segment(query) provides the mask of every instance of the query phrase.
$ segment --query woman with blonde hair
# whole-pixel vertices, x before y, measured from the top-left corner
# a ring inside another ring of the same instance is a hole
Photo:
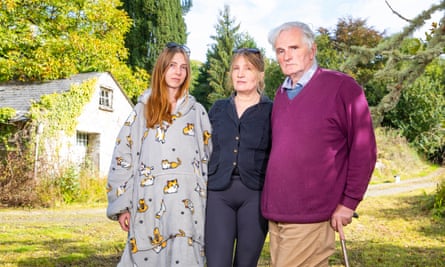
[[[208,267],[226,267],[233,266],[256,267],[264,242],[267,232],[267,221],[262,217],[260,209],[260,198],[264,180],[271,140],[270,118],[272,107],[272,102],[267,96],[263,95],[264,85],[264,61],[260,51],[255,48],[241,48],[234,51],[230,72],[230,76],[234,92],[230,97],[215,102],[209,112],[209,117],[212,125],[213,133],[212,140],[214,149],[209,164],[208,200],[206,222],[206,253]]]

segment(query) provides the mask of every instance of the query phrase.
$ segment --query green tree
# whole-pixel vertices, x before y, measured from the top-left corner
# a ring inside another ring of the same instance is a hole
[[[410,86],[405,89],[401,94],[400,100],[395,108],[386,114],[383,123],[385,125],[401,129],[403,136],[431,161],[438,163],[442,163],[445,158],[445,60],[436,59],[426,67],[425,73],[420,77]]]
[[[421,152],[431,160],[439,163],[444,161],[444,124],[444,106],[443,95],[444,87],[443,78],[432,78],[444,76],[443,64],[437,64],[440,55],[445,52],[445,16],[441,18],[439,23],[433,23],[431,29],[424,35],[427,37],[425,42],[412,37],[413,33],[425,24],[426,20],[434,13],[445,9],[445,0],[422,12],[412,20],[408,20],[388,6],[399,17],[410,23],[403,31],[380,41],[374,46],[370,45],[349,43],[346,48],[347,55],[344,62],[340,65],[340,69],[351,74],[359,80],[366,90],[368,99],[375,104],[370,108],[375,126],[390,125],[401,129],[404,136]],[[439,73],[439,75],[431,75],[431,73]],[[370,98],[370,90],[374,98]],[[372,37],[367,43],[373,41]],[[431,72],[430,68],[436,70]]]
[[[266,57],[265,62],[265,93],[270,99],[274,99],[276,92],[277,88],[283,83],[285,77],[281,70],[280,66],[279,65],[276,60],[268,59]]]
[[[208,95],[210,91],[210,87],[207,80],[209,76],[208,75],[207,71],[210,67],[210,65],[207,60],[199,67],[198,71],[198,75],[192,82],[191,90],[191,94],[208,110],[210,107],[212,103],[208,100]],[[207,58],[209,54],[209,51],[207,51]]]
[[[157,57],[160,52],[164,47],[167,42],[174,41],[182,44],[186,42],[186,25],[183,16],[191,8],[192,4],[191,0],[123,0],[123,7],[127,12],[133,21],[132,27],[126,37],[125,44],[129,51],[128,64],[134,67],[139,67],[151,72]]]
[[[121,3],[117,0],[100,0],[96,1],[90,0],[67,1],[59,0],[46,0],[42,1],[26,0],[6,0],[0,6],[0,81],[37,81],[64,78],[76,73],[96,71],[110,71],[122,85],[130,98],[139,93],[142,85],[145,81],[140,82],[139,78],[148,78],[142,71],[136,69],[136,75],[124,64],[127,57],[127,51],[124,45],[124,36],[130,26],[130,20],[125,12],[119,9]]]
[[[385,86],[380,82],[373,79],[375,72],[383,67],[384,62],[382,57],[376,56],[371,60],[366,59],[364,60],[358,56],[356,58],[357,60],[352,63],[347,64],[351,54],[356,51],[352,50],[351,47],[372,48],[376,47],[384,38],[384,32],[379,32],[366,24],[368,23],[364,19],[348,17],[339,19],[335,29],[331,31],[321,27],[317,30],[318,34],[316,38],[316,42],[318,47],[317,58],[318,63],[323,67],[339,70],[349,74],[357,80],[360,85],[365,89],[367,98],[371,105],[376,105],[386,92]]]
[[[199,74],[199,70],[203,64],[203,63],[197,60],[191,60],[191,76],[192,74],[191,80],[190,91],[193,95],[194,93],[194,89],[197,83],[197,81]]]
[[[220,11],[220,16],[215,27],[217,33],[210,38],[216,42],[211,44],[206,54],[206,61],[199,70],[199,75],[195,84],[193,94],[205,107],[209,108],[213,102],[219,99],[227,97],[231,94],[232,88],[228,74],[230,69],[231,60],[234,49],[244,47],[256,47],[255,40],[247,33],[239,33],[240,25],[236,23],[235,18],[231,18],[229,5],[225,5],[223,11]]]
[[[440,3],[432,5],[430,8],[422,12],[412,20],[405,20],[410,23],[401,32],[383,40],[375,47],[370,48],[357,46],[350,47],[352,53],[345,63],[345,68],[356,65],[360,62],[373,62],[376,58],[380,58],[384,62],[384,66],[376,71],[373,76],[373,80],[382,82],[386,87],[386,93],[371,110],[375,127],[380,125],[386,113],[395,108],[399,101],[402,91],[410,86],[419,77],[424,73],[426,67],[441,54],[445,52],[445,42],[443,25],[445,25],[445,16],[441,17],[439,23],[433,24],[433,26],[428,34],[429,38],[424,44],[422,49],[419,49],[417,53],[413,54],[411,52],[398,49],[402,46],[406,39],[412,38],[413,33],[425,24],[434,12],[439,12],[445,10],[445,1],[441,1]],[[395,14],[404,19],[400,14],[393,10]]]
[[[207,72],[209,76],[208,80],[210,88],[212,89],[209,95],[209,100],[212,104],[215,100],[223,98],[229,95],[230,91],[227,90],[229,81],[228,72],[230,68],[230,63],[233,50],[236,46],[237,35],[240,28],[240,24],[235,24],[235,18],[231,18],[230,9],[228,5],[224,5],[224,11],[220,11],[220,17],[216,26],[216,36],[210,36],[216,42],[211,45],[211,56],[207,58],[210,64]]]
[[[318,64],[322,67],[337,70],[339,70],[341,63],[344,62],[344,58],[341,56],[342,54],[339,47],[336,44],[335,40],[335,36],[330,36],[332,35],[328,29],[320,27],[317,31],[316,41],[317,47],[317,54],[316,56]]]
[[[372,78],[373,72],[381,66],[380,61],[376,59],[372,60],[358,61],[354,64],[344,65],[346,61],[351,53],[351,47],[355,46],[365,48],[372,48],[377,46],[383,38],[385,32],[378,32],[372,27],[367,25],[367,21],[365,19],[348,17],[349,18],[340,18],[337,23],[336,27],[331,33],[328,29],[321,27],[317,30],[318,34],[316,38],[318,49],[317,59],[320,65],[328,68],[340,70],[345,72],[357,79],[359,83],[364,84]]]

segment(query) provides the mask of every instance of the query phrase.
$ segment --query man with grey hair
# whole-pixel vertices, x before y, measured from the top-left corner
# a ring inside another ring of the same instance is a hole
[[[343,227],[350,223],[355,210],[365,194],[376,160],[376,142],[368,105],[363,89],[352,77],[340,72],[322,68],[317,65],[315,35],[306,24],[299,22],[287,22],[270,31],[269,41],[272,45],[278,62],[286,78],[276,93],[271,119],[272,129],[272,148],[268,165],[262,199],[262,213],[269,221],[270,247],[272,266],[282,267],[289,266],[328,266],[328,259],[335,251],[335,230],[344,239]]]

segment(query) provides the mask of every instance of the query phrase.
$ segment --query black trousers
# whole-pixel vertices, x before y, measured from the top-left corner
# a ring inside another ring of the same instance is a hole
[[[256,267],[267,233],[268,221],[262,217],[260,207],[261,191],[251,190],[243,184],[238,176],[233,176],[231,185],[228,189],[221,191],[208,191],[205,231],[205,248],[208,267]]]

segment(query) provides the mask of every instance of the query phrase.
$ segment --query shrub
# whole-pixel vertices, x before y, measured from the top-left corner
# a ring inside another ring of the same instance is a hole
[[[71,166],[64,171],[61,176],[54,180],[56,187],[59,191],[62,198],[63,202],[68,204],[72,203],[79,197],[80,193],[80,189],[79,174],[75,167]]]
[[[38,201],[38,196],[35,190],[36,184],[33,175],[33,169],[31,164],[21,155],[15,152],[6,153],[5,161],[0,162],[0,202],[8,206],[34,206]]]
[[[433,209],[432,209],[434,217],[442,218],[445,217],[445,179],[441,179],[443,180],[438,184],[436,193],[434,197],[434,200]]]
[[[403,90],[399,101],[396,107],[385,115],[384,125],[400,129],[402,134],[417,150],[428,158],[431,162],[440,164],[444,162],[445,152],[445,105],[444,82],[443,78],[444,72],[444,63],[435,60],[426,70],[424,75],[419,78],[409,87]]]
[[[8,152],[2,162],[0,162],[0,203],[7,206],[16,207],[54,207],[60,204],[83,203],[102,203],[106,202],[106,179],[100,178],[90,171],[92,169],[85,166],[81,168],[73,165],[56,172],[46,173],[40,172],[34,174],[33,159],[28,159],[22,154],[14,152]]]
[[[439,176],[438,178],[440,182],[437,185],[436,191],[432,194],[428,194],[424,193],[426,198],[424,202],[423,203],[423,209],[430,211],[431,211],[433,218],[437,219],[442,220],[445,218],[445,172],[442,172]]]

